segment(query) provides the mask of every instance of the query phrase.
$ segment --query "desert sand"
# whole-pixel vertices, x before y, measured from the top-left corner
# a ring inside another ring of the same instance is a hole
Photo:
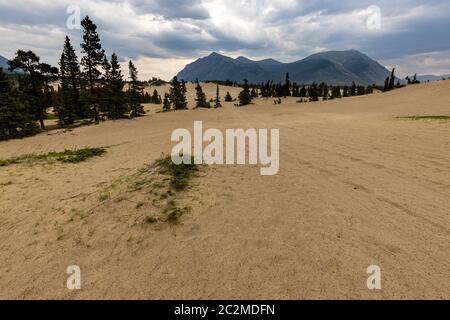
[[[411,86],[390,92],[323,102],[297,104],[295,98],[288,98],[280,105],[274,105],[272,100],[256,99],[254,105],[238,108],[227,102],[221,110],[193,110],[157,114],[161,106],[147,105],[148,114],[141,119],[110,121],[69,131],[57,130],[24,139],[0,143],[0,158],[86,147],[109,147],[106,155],[77,164],[50,163],[18,164],[0,168],[0,299],[396,299],[450,299],[450,121],[397,119],[403,116],[428,115],[450,115],[450,81]],[[170,134],[176,128],[192,129],[194,120],[202,120],[206,128],[280,128],[280,170],[277,176],[261,176],[257,166],[205,166],[181,195],[179,201],[191,209],[177,225],[145,223],[145,217],[158,209],[148,188],[130,191],[126,183],[137,172],[171,150]],[[382,290],[368,290],[366,268],[371,265],[379,265],[382,272]],[[68,265],[80,265],[82,290],[69,291],[66,287]],[[215,96],[215,84],[203,84],[208,100]],[[236,98],[240,89],[221,87],[222,100],[227,90]],[[194,85],[188,84],[188,99],[193,107]],[[162,94],[168,88],[157,87]],[[107,191],[112,197],[101,197]]]

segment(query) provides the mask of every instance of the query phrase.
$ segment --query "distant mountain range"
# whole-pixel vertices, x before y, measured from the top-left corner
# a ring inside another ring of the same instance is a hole
[[[6,72],[9,66],[7,63],[8,61],[8,59],[7,59],[2,56],[0,56],[0,68],[3,68],[3,72],[4,71]]]
[[[446,75],[439,76],[431,75],[418,75],[416,79],[422,82],[433,81],[439,81],[443,79],[448,79],[450,76],[450,74]]]
[[[361,52],[354,50],[346,51],[332,51],[314,54],[297,62],[289,63],[284,63],[271,59],[256,61],[243,57],[234,59],[214,52],[210,55],[187,65],[183,70],[178,73],[177,78],[195,82],[196,78],[201,81],[216,80],[224,81],[228,80],[240,82],[246,79],[253,83],[258,83],[269,80],[276,82],[284,82],[286,73],[289,72],[291,82],[296,82],[300,84],[304,84],[325,82],[329,84],[349,85],[353,82],[363,85],[376,84],[382,85],[390,73],[385,67]]]

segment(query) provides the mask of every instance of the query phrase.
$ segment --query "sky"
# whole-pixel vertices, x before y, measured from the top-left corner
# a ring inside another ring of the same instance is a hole
[[[396,67],[398,75],[402,77],[416,73],[440,75],[450,73],[450,1],[386,0],[375,1],[355,0],[340,1],[322,0],[115,0],[14,0],[0,0],[0,55],[10,59],[18,49],[33,50],[44,61],[56,66],[60,56],[65,36],[69,35],[79,54],[82,32],[77,21],[87,15],[96,23],[103,46],[109,56],[115,51],[124,67],[129,59],[133,60],[139,71],[139,77],[144,80],[154,76],[169,80],[188,63],[214,52],[234,57],[243,56],[253,59],[273,58],[283,62],[293,62],[320,51],[356,49],[368,55],[389,68]]]

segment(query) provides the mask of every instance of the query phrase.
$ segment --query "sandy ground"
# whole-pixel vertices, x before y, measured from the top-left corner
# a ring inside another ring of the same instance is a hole
[[[54,163],[29,165],[21,164],[0,168],[0,298],[63,299],[323,299],[450,299],[450,121],[404,121],[394,117],[417,115],[450,115],[450,81],[410,87],[383,94],[297,105],[292,97],[279,106],[259,98],[253,106],[235,109],[230,102],[221,110],[196,110],[156,114],[158,107],[148,106],[150,113],[141,119],[104,122],[97,126],[86,126],[67,132],[55,131],[25,139],[0,143],[0,158],[72,148],[109,146],[106,156],[77,164]],[[153,226],[143,221],[147,215],[159,210],[146,189],[132,192],[126,188],[129,177],[171,149],[170,134],[176,128],[193,128],[193,120],[203,120],[205,128],[280,128],[280,173],[274,177],[260,176],[257,166],[207,166],[178,200],[192,208],[176,227],[161,222]],[[79,264],[82,276],[82,290],[72,292],[66,288],[66,267]],[[379,265],[382,271],[382,290],[368,291],[366,270],[369,265]],[[204,85],[208,98],[214,97],[215,85]],[[228,91],[236,97],[239,89],[221,87],[222,97]],[[114,194],[110,200],[99,200],[105,191]],[[189,84],[189,101],[193,103],[193,86]],[[140,209],[134,204],[147,201]]]

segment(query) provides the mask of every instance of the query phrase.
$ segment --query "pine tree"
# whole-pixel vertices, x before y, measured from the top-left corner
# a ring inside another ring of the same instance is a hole
[[[323,100],[328,100],[329,94],[329,90],[328,85],[324,83],[322,87],[323,88],[322,91]],[[334,98],[333,96],[330,97]]]
[[[305,86],[304,87],[304,84],[300,90],[300,97],[306,97],[307,95],[307,90]]]
[[[128,92],[127,92],[129,104],[129,108],[131,111],[130,117],[138,117],[144,115],[145,113],[144,109],[140,102],[143,90],[143,84],[138,79],[138,73],[136,68],[131,60],[129,62],[129,77],[130,79]]]
[[[319,97],[318,88],[318,87],[316,83],[314,83],[308,87],[308,95],[310,99],[311,102],[314,102],[319,101],[318,95]]]
[[[392,69],[394,70],[392,70],[389,82],[389,90],[393,90],[395,86],[395,68]]]
[[[284,90],[283,96],[285,97],[287,96],[291,96],[290,87],[290,82],[289,73],[286,73],[285,81]]]
[[[219,84],[217,84],[216,95],[214,103],[214,108],[218,108],[222,107],[222,105],[220,99]]]
[[[196,104],[196,108],[208,108],[211,106],[207,103],[206,98],[206,96],[202,89],[202,88],[198,80],[196,82],[196,89],[195,87],[196,93],[196,100],[195,98]],[[184,93],[184,90],[183,91]]]
[[[26,73],[20,81],[21,100],[29,106],[29,113],[34,119],[39,121],[41,129],[45,131],[45,126],[44,121],[47,109],[52,103],[50,94],[49,78],[53,78],[59,70],[44,63],[40,63],[40,59],[36,54],[31,51],[18,50],[14,59],[8,62],[10,72],[20,68]]]
[[[60,104],[55,108],[61,125],[72,124],[76,117],[81,118],[85,117],[85,111],[80,98],[80,68],[76,54],[68,36],[66,36],[63,51],[59,62],[60,68],[59,73],[61,93],[61,99]]]
[[[249,104],[252,102],[252,98],[249,87],[248,81],[249,80],[245,79],[244,80],[243,90],[239,93],[239,104],[240,106],[244,106]]]
[[[88,16],[87,16],[82,20],[81,25],[83,28],[83,43],[81,44],[83,56],[81,62],[83,68],[85,80],[87,84],[86,96],[87,102],[92,108],[93,116],[96,123],[99,121],[99,115],[97,107],[99,100],[99,94],[98,85],[100,81],[101,72],[97,69],[104,63],[104,51],[101,45],[99,36],[97,32],[97,26],[92,22]]]
[[[389,91],[389,85],[390,79],[388,76],[385,80],[385,82],[383,90],[384,92]]]
[[[184,79],[181,81],[181,86],[183,95],[186,95],[187,92],[186,83]]]
[[[155,104],[159,104],[163,103],[161,101],[161,97],[159,95],[157,90],[155,89],[153,92],[151,99],[150,98],[151,103]]]
[[[105,72],[102,91],[102,100],[101,104],[102,106],[101,110],[107,113],[108,118],[113,119],[125,118],[128,111],[128,107],[126,101],[125,95],[123,89],[125,84],[123,78],[123,77],[117,55],[114,52],[111,57],[111,62],[109,63],[105,57],[104,62],[104,68]]]
[[[232,102],[233,100],[233,99],[229,92],[227,92],[227,94],[225,96],[224,101],[227,102]]]
[[[0,68],[0,141],[15,138],[20,138],[37,133],[39,129],[35,122],[29,114],[26,104],[22,103],[19,98],[19,91],[15,88],[13,84],[7,77],[2,68]]]
[[[163,103],[163,112],[167,112],[170,111],[171,107],[170,101],[169,99],[169,95],[166,93],[165,92]]]
[[[187,105],[185,93],[186,93],[185,85],[183,86],[184,81],[180,84],[177,77],[175,76],[172,81],[169,96],[170,102],[174,109],[177,110],[183,110],[187,109]]]
[[[353,82],[351,87],[350,90],[350,96],[356,96],[357,92],[357,88],[355,83]]]
[[[344,86],[343,91],[343,96],[344,98],[349,96],[348,92],[349,90],[347,86]]]

